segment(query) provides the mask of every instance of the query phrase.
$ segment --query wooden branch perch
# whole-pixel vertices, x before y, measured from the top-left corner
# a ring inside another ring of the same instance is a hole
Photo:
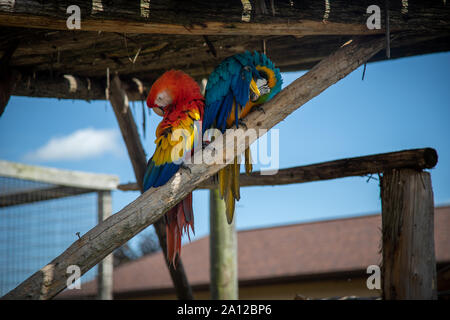
[[[431,148],[426,148],[422,149],[415,149],[353,158],[349,158],[303,166],[281,169],[275,175],[265,175],[264,172],[254,172],[249,175],[242,173],[239,179],[241,187],[252,186],[270,186],[292,184],[334,179],[353,176],[362,176],[370,174],[378,173],[397,168],[428,169],[432,168],[436,165],[438,156],[436,151]],[[216,189],[217,185],[212,178],[208,178],[199,185],[196,189]],[[137,183],[119,184],[118,189],[124,191],[134,191],[139,190]]]
[[[146,165],[146,158],[131,110],[128,104],[128,99],[118,76],[115,75],[112,82],[110,97],[111,103],[121,130],[135,174],[139,186],[139,190],[142,190],[143,181]],[[178,298],[185,300],[193,300],[192,290],[189,284],[185,273],[183,263],[178,257],[176,269],[166,261]],[[167,255],[166,232],[165,225],[162,219],[159,219],[154,225],[156,233],[158,237],[160,245],[165,256]]]
[[[92,229],[71,245],[68,249],[3,297],[3,299],[50,299],[65,288],[68,275],[67,267],[71,265],[78,265],[84,274],[114,250],[138,233],[162,217],[164,213],[195,189],[199,184],[225,166],[227,164],[205,164],[212,160],[210,150],[214,148],[220,152],[225,148],[229,150],[235,149],[238,153],[244,152],[246,146],[254,141],[265,132],[257,129],[269,129],[284,119],[295,110],[350,73],[384,47],[384,37],[367,37],[357,39],[343,46],[327,58],[323,60],[307,73],[287,87],[264,106],[265,112],[253,112],[246,117],[247,131],[255,128],[258,134],[248,139],[239,130],[229,131],[225,135],[230,143],[225,143],[219,147],[218,141],[214,141],[204,150],[199,150],[196,156],[202,156],[205,160],[202,164],[189,166],[190,170],[181,170],[165,185],[155,189],[150,189],[124,208]],[[225,157],[226,162],[231,162],[235,156],[231,153]],[[236,149],[233,142],[236,138]]]

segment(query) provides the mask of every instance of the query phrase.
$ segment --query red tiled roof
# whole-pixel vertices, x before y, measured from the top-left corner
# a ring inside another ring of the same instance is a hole
[[[287,277],[297,277],[366,270],[367,266],[380,263],[381,215],[370,215],[358,217],[299,224],[243,231],[238,231],[238,269],[239,281],[257,281]],[[166,266],[163,255],[159,252],[124,265],[114,270],[114,294],[123,294],[142,291],[148,292],[172,288],[172,282]],[[182,258],[189,282],[192,286],[209,284],[209,236],[183,246],[182,251]],[[450,261],[450,206],[435,209],[435,237],[436,259],[438,263]],[[96,280],[82,285],[82,290],[74,290],[63,292],[62,297],[94,295],[96,291]]]

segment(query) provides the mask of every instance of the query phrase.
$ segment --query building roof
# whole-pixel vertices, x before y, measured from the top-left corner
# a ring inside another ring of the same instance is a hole
[[[377,214],[351,218],[339,219],[242,231],[238,231],[238,268],[239,282],[243,284],[276,282],[281,280],[346,275],[357,272],[362,274],[369,265],[379,265],[381,261],[380,249],[381,233],[381,215]],[[114,295],[125,296],[129,294],[169,292],[173,286],[162,252],[158,252],[114,269]],[[183,262],[188,279],[192,287],[207,287],[209,283],[209,236],[185,245],[182,249]],[[448,230],[450,223],[450,206],[435,208],[435,246],[437,263],[450,263],[450,234]],[[96,294],[96,280],[83,284],[81,290],[64,291],[59,298],[92,296]]]

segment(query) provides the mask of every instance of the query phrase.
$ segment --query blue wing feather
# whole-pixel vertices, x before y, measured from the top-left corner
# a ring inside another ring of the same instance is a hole
[[[228,58],[221,63],[210,75],[206,89],[205,106],[205,111],[203,127],[203,131],[214,126],[223,132],[225,131],[227,120],[232,110],[233,97],[237,104],[235,112],[239,112],[238,106],[245,106],[249,98],[249,87],[252,76],[253,69],[256,70],[252,62],[252,56],[248,51],[243,54],[238,54]],[[247,66],[251,67],[249,71],[243,68]],[[236,126],[238,118],[236,116]]]
[[[153,187],[155,188],[163,185],[168,182],[173,175],[177,172],[180,166],[179,164],[169,163],[164,164],[159,166],[155,165],[152,159],[150,159],[146,169],[146,172],[144,176],[143,187],[144,191],[145,191]]]
[[[237,54],[224,60],[220,65],[216,67],[209,77],[206,89],[205,102],[205,110],[203,124],[203,132],[208,129],[214,127],[224,132],[226,128],[226,123],[232,111],[233,98],[236,103],[235,113],[236,125],[238,127],[238,115],[241,110],[247,103],[249,99],[250,88],[250,82],[253,76],[254,79],[262,78],[255,66],[265,66],[273,70],[276,78],[276,84],[271,90],[267,100],[269,100],[281,90],[282,81],[279,69],[275,67],[273,63],[265,54],[256,52],[252,54],[247,51],[245,53]]]

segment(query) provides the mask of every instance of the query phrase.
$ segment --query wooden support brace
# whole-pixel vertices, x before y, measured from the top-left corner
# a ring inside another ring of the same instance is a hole
[[[388,300],[405,299],[436,299],[437,295],[435,250],[434,245],[434,207],[433,194],[430,173],[409,169],[396,169],[385,173],[382,179],[381,188],[382,210],[382,253],[383,257],[382,268],[382,280],[383,297]]]
[[[239,178],[241,187],[252,186],[282,185],[334,179],[355,176],[362,176],[380,173],[389,170],[400,168],[431,169],[436,165],[438,157],[437,152],[431,148],[425,148],[421,149],[413,149],[387,153],[351,158],[342,159],[303,166],[281,169],[275,174],[271,175],[267,175],[262,172],[253,172],[249,175],[242,173]],[[217,183],[211,177],[202,182],[197,189],[212,189],[217,188]],[[119,184],[118,189],[124,191],[140,190],[136,183]]]
[[[204,159],[203,164],[189,165],[190,171],[180,170],[168,183],[161,187],[148,190],[134,201],[99,225],[93,228],[74,243],[64,252],[3,297],[3,299],[50,299],[66,287],[67,275],[67,267],[71,265],[79,265],[82,275],[114,250],[123,244],[145,228],[154,223],[159,219],[171,208],[190,193],[203,181],[214,174],[234,159],[234,154],[227,155],[224,163],[211,164],[211,149],[215,149],[220,152],[224,149],[233,150],[235,144],[238,153],[243,153],[248,143],[252,143],[265,132],[257,129],[270,129],[304,104],[347,75],[369,59],[384,47],[384,38],[378,36],[358,38],[344,45],[328,57],[323,60],[303,76],[284,89],[264,106],[265,113],[259,112],[252,112],[246,118],[247,131],[251,129],[256,129],[257,135],[248,139],[242,132],[235,130],[225,134],[227,143],[221,145],[216,141],[212,142],[206,149],[197,151],[194,157],[198,156]]]

